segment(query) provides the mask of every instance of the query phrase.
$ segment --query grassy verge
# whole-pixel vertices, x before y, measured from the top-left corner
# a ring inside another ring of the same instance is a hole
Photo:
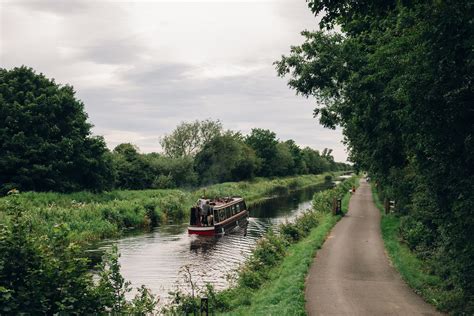
[[[258,290],[253,293],[249,301],[239,298],[234,301],[236,308],[224,314],[233,315],[305,315],[305,305],[304,288],[305,278],[312,262],[316,251],[320,249],[326,237],[339,218],[339,216],[334,216],[330,213],[322,213],[319,217],[319,225],[311,231],[308,237],[289,247],[285,258],[279,265],[271,270],[269,274],[269,281]],[[240,305],[241,302],[248,304]]]
[[[332,189],[316,193],[313,199],[313,209],[306,212],[293,223],[287,223],[280,226],[277,233],[270,232],[260,239],[252,253],[243,266],[239,269],[235,285],[229,289],[216,294],[208,290],[201,294],[210,298],[211,309],[218,314],[231,315],[305,315],[305,300],[304,295],[305,279],[316,252],[322,245],[331,229],[340,218],[331,214],[332,201],[334,197],[343,197],[347,202],[349,198],[349,190],[355,182],[353,178]],[[187,314],[192,312],[193,303],[181,297],[181,301],[175,306],[170,309],[178,314]],[[347,212],[348,203],[344,203],[342,211]]]
[[[187,219],[189,207],[199,196],[204,194],[211,197],[216,196],[241,195],[251,204],[267,196],[298,189],[324,182],[326,174],[320,175],[305,175],[293,177],[274,179],[257,179],[253,181],[235,182],[218,184],[193,191],[177,190],[118,190],[96,194],[88,192],[79,192],[70,194],[25,192],[20,194],[16,199],[21,208],[25,209],[34,233],[41,235],[51,235],[57,224],[64,224],[68,227],[70,240],[83,243],[94,241],[119,235],[125,229],[151,227],[158,224],[170,221],[182,222]],[[2,197],[0,201],[0,222],[8,222],[7,214],[12,202],[10,197]]]
[[[441,310],[450,310],[449,303],[456,294],[449,291],[443,290],[443,283],[442,279],[429,273],[426,268],[428,265],[422,260],[417,257],[406,245],[402,243],[399,236],[400,222],[400,218],[393,214],[385,214],[382,202],[380,201],[377,190],[373,185],[372,188],[372,194],[376,205],[382,213],[381,225],[382,237],[388,254],[393,265],[398,271],[402,277],[413,290],[424,298],[424,300]]]

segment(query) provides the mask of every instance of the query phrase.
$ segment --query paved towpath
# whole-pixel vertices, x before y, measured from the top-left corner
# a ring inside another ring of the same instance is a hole
[[[306,309],[309,315],[439,315],[433,307],[426,303],[405,284],[398,273],[390,264],[385,252],[380,230],[380,212],[373,203],[370,186],[365,181],[361,180],[361,185],[351,199],[348,214],[336,225],[312,264],[306,283]]]

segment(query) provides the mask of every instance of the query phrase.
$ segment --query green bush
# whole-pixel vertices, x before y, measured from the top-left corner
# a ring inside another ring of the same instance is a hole
[[[10,225],[0,225],[0,314],[101,314],[110,312],[114,314],[123,313],[151,313],[155,309],[157,301],[149,291],[143,287],[139,290],[139,294],[131,302],[126,300],[124,294],[129,291],[128,284],[121,276],[116,247],[112,253],[106,253],[100,269],[98,284],[94,282],[90,269],[89,262],[80,246],[69,241],[70,228],[66,224],[56,225],[49,235],[35,236],[31,234],[32,225],[31,218],[18,202],[17,197],[13,197],[9,201],[7,211],[10,215]]]
[[[279,227],[279,231],[282,236],[289,242],[295,242],[301,239],[303,234],[301,230],[295,224],[287,222],[288,223],[281,224]]]

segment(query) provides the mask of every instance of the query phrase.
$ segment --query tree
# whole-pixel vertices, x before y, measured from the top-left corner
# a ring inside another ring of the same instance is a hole
[[[154,171],[155,177],[155,181],[153,185],[154,188],[164,188],[187,187],[191,187],[197,185],[197,175],[194,169],[194,161],[193,157],[187,156],[176,158],[172,158],[155,153],[153,153],[146,156]]]
[[[116,187],[124,189],[142,189],[151,188],[155,175],[150,165],[138,151],[138,147],[129,143],[123,143],[115,147],[113,151],[114,157],[114,166],[117,173]]]
[[[110,188],[113,183],[113,175],[110,157],[103,138],[91,136],[91,124],[87,122],[87,115],[84,111],[84,104],[75,98],[75,92],[71,86],[62,86],[40,74],[36,74],[31,68],[21,67],[10,70],[0,69],[0,189],[3,193],[14,187],[24,190],[47,191],[45,190],[68,191],[85,189],[92,190],[101,190]]]
[[[276,163],[274,161],[277,154],[277,147],[278,141],[275,133],[269,130],[257,128],[253,128],[251,132],[252,133],[245,138],[245,143],[249,145],[256,152],[257,156],[261,161],[261,167],[257,175],[264,176],[270,176],[274,174],[272,169]]]
[[[173,158],[188,156],[193,156],[209,141],[216,136],[222,134],[222,125],[220,121],[213,121],[209,119],[202,121],[195,121],[190,123],[184,122],[177,126],[175,130],[170,135],[166,135],[159,141],[166,155]]]
[[[254,174],[258,167],[259,162],[253,150],[243,142],[243,137],[238,133],[227,132],[223,135],[214,137],[211,141],[208,142],[196,156],[195,164],[201,183],[206,184],[229,181],[238,181],[253,178]]]
[[[403,218],[401,230],[404,238],[420,257],[429,260],[431,269],[444,278],[446,288],[451,288],[455,294],[449,296],[453,302],[444,303],[459,312],[470,313],[474,312],[474,245],[471,241],[474,228],[473,214],[474,196],[471,191],[474,186],[474,178],[471,174],[474,151],[472,131],[474,90],[472,85],[473,63],[472,44],[474,37],[472,22],[474,7],[473,1],[348,1],[310,0],[309,5],[314,14],[322,14],[321,31],[301,33],[305,38],[303,45],[292,47],[289,56],[284,56],[276,64],[279,76],[290,75],[289,85],[302,95],[317,98],[319,106],[314,111],[323,125],[333,128],[337,125],[342,126],[346,144],[350,150],[350,158],[359,167],[369,171],[378,182],[382,193],[397,201],[398,209]],[[333,32],[336,24],[343,32]]]
[[[330,170],[330,166],[326,159],[322,158],[318,151],[314,150],[313,149],[309,147],[305,147],[302,151],[302,158],[304,162],[308,172],[312,174],[319,174]]]
[[[305,173],[302,154],[301,149],[295,142],[295,141],[291,139],[286,141],[285,142],[285,143],[288,147],[293,158],[293,162],[294,162],[292,169],[290,170],[290,174],[294,175],[295,174],[300,174]]]
[[[290,148],[288,144],[284,142],[279,142],[276,147],[276,153],[274,158],[272,162],[273,166],[272,167],[272,171],[273,175],[280,176],[285,176],[292,175],[294,170],[295,162]]]

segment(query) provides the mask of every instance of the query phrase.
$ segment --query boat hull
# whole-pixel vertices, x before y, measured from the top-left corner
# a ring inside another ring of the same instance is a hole
[[[213,227],[188,227],[188,232],[189,234],[193,234],[205,236],[214,236],[215,234],[215,227],[211,226]]]
[[[203,226],[188,226],[188,233],[193,234],[205,236],[209,236],[222,235],[236,227],[239,223],[241,221],[245,219],[246,220],[248,216],[248,212],[249,211],[245,210],[221,222],[216,223],[215,226],[209,226],[211,227]]]

